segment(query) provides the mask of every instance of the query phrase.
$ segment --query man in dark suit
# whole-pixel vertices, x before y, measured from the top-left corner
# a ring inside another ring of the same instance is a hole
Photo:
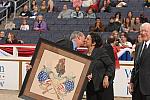
[[[103,100],[110,100],[110,97],[112,97],[111,100],[114,100],[114,95],[113,82],[111,82],[111,85],[110,83],[109,88],[106,88],[103,94],[102,99]],[[114,54],[113,48],[109,40],[109,42],[108,42],[107,40],[107,43],[102,46],[106,49],[106,52],[111,59],[114,65],[115,65],[115,57]],[[115,66],[114,67],[113,75],[111,79],[114,80],[115,74]]]
[[[84,46],[85,35],[81,32],[79,31],[74,31],[70,36],[70,40],[68,39],[62,39],[56,42],[57,44],[63,47],[69,48],[70,49],[75,50],[79,47]]]
[[[150,23],[145,23],[141,25],[140,29],[140,33],[144,42],[138,45],[137,46],[135,52],[136,53],[135,56],[134,67],[131,74],[131,78],[129,86],[129,91],[132,95],[132,100],[150,100],[150,44],[149,46],[150,42]]]

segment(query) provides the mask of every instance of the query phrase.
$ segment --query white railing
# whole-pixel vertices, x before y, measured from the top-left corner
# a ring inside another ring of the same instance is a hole
[[[18,48],[35,48],[37,46],[32,46],[22,45],[16,46],[18,45],[0,45],[0,49],[1,48],[7,47],[5,48],[10,47],[14,48],[13,49],[13,53],[12,56],[17,57],[18,57]]]

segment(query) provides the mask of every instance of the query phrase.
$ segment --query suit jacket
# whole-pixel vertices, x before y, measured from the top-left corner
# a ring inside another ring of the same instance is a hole
[[[140,56],[140,54],[142,50],[143,43],[142,43],[138,45],[137,46],[135,50],[135,56],[134,67],[131,74],[131,80],[130,80],[133,84],[134,82],[135,87],[134,85],[135,89],[138,84],[139,84],[141,92],[145,95],[150,95],[150,44],[146,51],[145,55]]]
[[[60,40],[59,40],[56,42],[59,46],[67,48],[71,50],[73,50],[73,42],[68,39],[62,39]]]
[[[104,47],[107,51],[107,53],[110,57],[114,64],[115,64],[115,58],[113,48],[111,45],[112,44],[105,44]]]
[[[95,48],[92,53],[91,56],[93,59],[92,63],[91,63],[90,67],[93,67],[92,72],[93,77],[92,78],[94,86],[94,90],[97,91],[103,88],[102,85],[103,79],[106,74],[109,78],[110,85],[113,81],[115,68],[113,63],[111,59],[108,55],[106,49],[102,48]]]
[[[112,44],[105,44],[104,47],[106,50],[108,55],[111,59],[114,65],[116,64],[116,62],[113,48],[111,45]],[[113,74],[114,74],[112,78],[113,80],[115,76],[115,70],[114,72]],[[115,69],[115,65],[114,68]]]

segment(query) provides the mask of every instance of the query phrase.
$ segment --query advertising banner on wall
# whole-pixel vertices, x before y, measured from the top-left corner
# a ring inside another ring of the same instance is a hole
[[[128,91],[128,84],[130,81],[131,73],[133,66],[121,66],[120,69],[116,69],[115,77],[114,82],[114,95],[120,97],[131,97],[130,93]]]
[[[0,89],[16,90],[20,89],[19,88],[18,84],[19,82],[19,62],[17,61],[0,61]]]
[[[15,90],[19,90],[19,65],[19,61],[0,61],[0,89]],[[131,97],[131,96],[128,91],[128,83],[131,76],[131,71],[133,67],[134,66],[126,66],[122,65],[121,64],[120,69],[116,69],[115,77],[114,82],[114,95],[118,97]],[[22,80],[21,79],[22,83],[26,74],[26,63],[30,63],[26,61],[21,61],[21,65],[20,67],[22,67]]]

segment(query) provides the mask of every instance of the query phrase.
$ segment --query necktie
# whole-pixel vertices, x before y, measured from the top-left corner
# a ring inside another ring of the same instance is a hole
[[[143,57],[145,53],[147,48],[147,45],[146,42],[142,51],[141,57]]]

